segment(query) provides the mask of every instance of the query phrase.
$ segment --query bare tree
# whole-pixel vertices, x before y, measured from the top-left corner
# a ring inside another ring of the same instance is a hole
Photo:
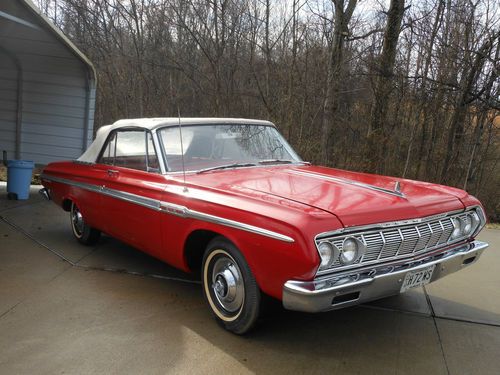
[[[177,116],[178,108],[183,116],[226,116],[270,119],[276,123],[304,159],[332,166],[441,182],[467,189],[485,202],[490,217],[500,219],[497,187],[500,183],[500,114],[499,53],[500,7],[497,0],[440,0],[416,1],[392,0],[387,10],[382,3],[351,0],[293,0],[286,2],[254,0],[35,0],[40,7],[93,61],[98,73],[97,99],[95,119],[96,127],[126,117],[151,116]]]
[[[331,134],[338,108],[339,94],[339,89],[341,85],[344,48],[345,39],[349,36],[349,31],[348,26],[356,6],[358,0],[349,0],[346,6],[343,0],[332,0],[335,9],[334,18],[333,35],[329,50],[329,57],[327,69],[327,75],[325,91],[325,95],[323,103],[323,116],[321,138],[321,161],[325,164],[329,164],[329,147],[332,134]]]
[[[405,0],[391,0],[387,18],[387,23],[384,34],[383,48],[377,64],[377,70],[379,74],[375,83],[373,92],[374,96],[371,111],[370,126],[368,132],[368,146],[367,159],[369,159],[369,169],[376,171],[383,171],[383,155],[386,149],[388,138],[386,121],[390,101],[390,97],[393,87],[394,66],[396,61],[396,56],[398,41],[401,30],[401,25],[405,8]]]

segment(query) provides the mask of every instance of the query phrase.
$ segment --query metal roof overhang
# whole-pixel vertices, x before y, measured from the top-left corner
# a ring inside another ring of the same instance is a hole
[[[88,116],[89,112],[91,96],[89,91],[96,86],[96,71],[92,63],[51,21],[29,0],[11,0],[24,7],[27,12],[33,16],[33,20],[25,19],[12,12],[5,11],[6,9],[0,10],[0,20],[3,19],[7,21],[11,24],[12,34],[18,28],[27,28],[48,33],[54,37],[73,55],[87,68],[86,97],[86,111],[87,119],[83,123],[88,124],[89,120]],[[20,57],[21,53],[26,47],[22,43],[18,43],[14,46],[7,47],[0,45],[0,51],[10,58],[18,70],[17,81],[17,100],[16,133],[16,158],[20,158],[21,140],[21,131],[23,119],[23,60],[23,56]],[[85,124],[82,148],[82,152],[87,148],[88,132],[88,125]]]

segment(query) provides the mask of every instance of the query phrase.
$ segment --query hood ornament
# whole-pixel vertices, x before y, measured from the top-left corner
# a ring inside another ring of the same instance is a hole
[[[400,182],[396,182],[395,189],[394,191],[389,188],[383,188],[378,186],[372,185],[358,181],[337,177],[322,174],[313,172],[307,172],[298,170],[294,170],[289,173],[305,176],[313,177],[325,180],[343,183],[352,185],[384,193],[400,197],[401,198],[406,199],[405,195],[401,191],[401,187]]]
[[[394,191],[398,193],[401,193],[401,185],[399,181],[396,181],[395,184]]]

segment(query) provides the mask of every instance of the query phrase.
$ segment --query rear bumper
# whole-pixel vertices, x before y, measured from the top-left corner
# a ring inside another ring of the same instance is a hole
[[[283,288],[283,305],[286,309],[309,312],[318,312],[337,309],[359,304],[400,293],[403,280],[408,272],[416,271],[434,265],[435,267],[430,281],[432,282],[475,263],[489,244],[479,241],[474,241],[448,249],[442,253],[433,255],[417,261],[413,260],[374,267],[355,272],[326,276],[310,281],[297,281],[291,280],[286,282]]]

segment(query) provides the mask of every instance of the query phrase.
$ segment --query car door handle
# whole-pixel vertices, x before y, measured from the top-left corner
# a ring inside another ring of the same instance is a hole
[[[110,169],[106,171],[108,172],[107,173],[109,177],[117,177],[119,175],[119,171],[118,170],[114,170]]]

